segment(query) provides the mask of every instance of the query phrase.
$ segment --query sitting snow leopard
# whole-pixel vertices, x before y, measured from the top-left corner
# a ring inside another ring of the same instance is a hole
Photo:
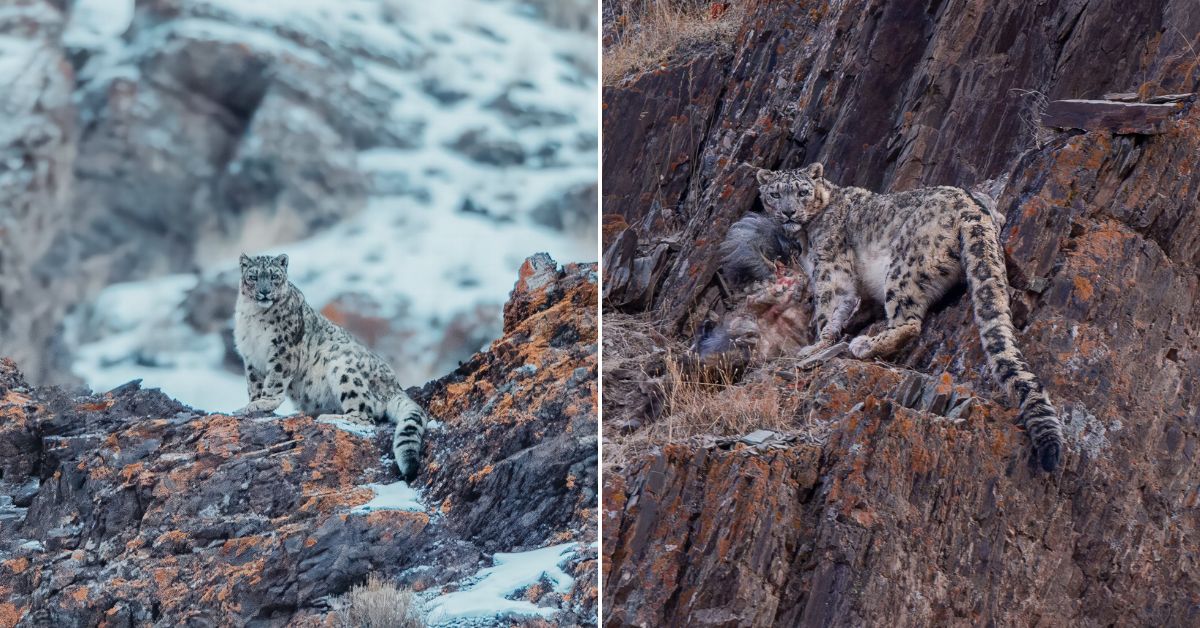
[[[808,357],[837,343],[863,297],[884,304],[887,328],[874,336],[859,335],[850,342],[850,351],[858,358],[887,357],[919,335],[927,310],[965,275],[987,360],[998,381],[1019,398],[1021,423],[1029,433],[1042,469],[1052,471],[1058,466],[1062,447],[1062,427],[1051,401],[1018,349],[1011,319],[1006,272],[993,215],[964,190],[952,187],[935,187],[881,195],[858,187],[839,187],[823,178],[823,166],[817,162],[802,169],[756,172],[761,198],[775,224],[766,224],[761,217],[748,217],[734,226],[724,252],[728,268],[751,275],[762,274],[764,261],[788,252],[780,234],[798,251],[799,262],[809,277],[814,300],[815,343],[800,352]]]
[[[417,472],[427,413],[402,390],[392,368],[382,359],[365,348],[343,329],[335,325],[307,304],[302,294],[287,278],[287,255],[249,257],[243,254],[240,259],[241,279],[235,313],[235,345],[245,364],[250,402],[240,413],[271,413],[281,405],[285,390],[302,411],[321,420],[342,419],[367,426],[384,419],[397,423],[393,438],[393,452],[402,478],[411,482]]]

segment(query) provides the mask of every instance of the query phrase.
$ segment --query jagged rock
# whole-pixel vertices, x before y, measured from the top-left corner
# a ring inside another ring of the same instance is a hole
[[[263,98],[244,132],[245,136],[224,166],[215,186],[215,204],[224,211],[213,213],[220,218],[220,226],[210,238],[239,242],[228,250],[236,251],[265,242],[283,242],[295,240],[329,226],[363,206],[368,185],[357,165],[357,154],[351,139],[345,137],[329,124],[321,113],[279,91],[272,91]],[[249,218],[266,217],[279,226],[270,234],[254,231],[254,240],[241,244],[237,235]]]
[[[1107,129],[1119,134],[1157,134],[1163,132],[1167,121],[1183,112],[1183,104],[1176,103],[1162,104],[1115,102],[1104,100],[1062,100],[1050,102],[1041,120],[1042,125],[1051,127],[1086,130],[1099,129]]]
[[[1093,98],[1104,93],[1174,94],[1194,90],[1193,53],[1200,16],[1178,0],[1133,8],[1063,3],[1052,7],[1019,2],[912,4],[867,0],[814,7],[766,2],[752,7],[731,53],[697,54],[604,91],[605,156],[620,154],[626,166],[605,172],[606,300],[657,323],[657,330],[674,342],[687,338],[711,312],[735,307],[717,275],[718,245],[731,223],[758,205],[749,165],[775,168],[822,160],[833,183],[899,191],[928,183],[968,186],[997,179],[995,210],[1007,217],[1000,237],[1006,251],[1019,342],[1065,419],[1067,449],[1062,470],[1051,476],[1030,469],[1028,440],[987,369],[969,299],[955,291],[927,319],[922,334],[888,364],[835,357],[808,370],[777,377],[769,365],[750,375],[786,391],[801,391],[791,446],[764,448],[700,439],[669,443],[628,458],[604,478],[604,608],[607,625],[883,625],[900,618],[919,625],[1192,625],[1200,575],[1191,558],[1200,549],[1200,114],[1184,105],[1162,123],[1161,134],[1125,136],[1105,126],[1040,142],[1030,138],[1009,89],[1037,89],[1051,99]],[[608,293],[610,273],[630,273],[639,264],[656,267],[652,280],[611,285],[634,297]],[[653,246],[661,237],[689,243],[664,262]],[[618,413],[605,418],[652,424],[653,418]],[[1177,24],[1179,35],[1160,34],[1158,24]]]
[[[657,287],[668,270],[673,255],[680,247],[669,239],[659,240],[645,247],[640,246],[637,230],[625,229],[604,253],[603,266],[605,275],[604,290],[604,301],[606,308],[624,311],[637,311],[648,306],[654,300]]]
[[[374,496],[366,484],[395,482],[388,427],[367,438],[303,416],[255,419],[204,413],[134,384],[103,394],[72,395],[55,388],[29,388],[11,359],[0,362],[0,495],[26,504],[16,509],[0,504],[0,624],[47,622],[64,627],[102,624],[328,625],[328,597],[341,593],[373,571],[415,590],[436,590],[476,573],[493,552],[529,549],[575,540],[584,545],[567,570],[577,579],[569,596],[539,595],[537,600],[559,608],[556,621],[595,625],[597,558],[588,546],[596,541],[596,266],[557,267],[548,257],[531,258],[507,310],[505,335],[453,373],[426,386],[418,396],[443,424],[429,432],[419,481],[427,511],[351,512]]]

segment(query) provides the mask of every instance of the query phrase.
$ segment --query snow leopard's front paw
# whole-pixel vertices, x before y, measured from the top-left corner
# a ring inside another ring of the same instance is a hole
[[[852,340],[849,346],[850,351],[856,358],[863,359],[868,359],[875,356],[875,349],[873,339],[865,335],[860,335]]]
[[[799,360],[803,361],[827,349],[832,343],[825,342],[820,340],[816,342],[800,349],[795,357]]]
[[[276,409],[282,404],[282,398],[264,398],[253,401],[233,414],[240,416],[249,416],[265,414],[273,414]]]
[[[360,414],[321,414],[315,419],[319,422],[332,423],[343,422],[358,426],[374,428],[375,424],[367,417]]]

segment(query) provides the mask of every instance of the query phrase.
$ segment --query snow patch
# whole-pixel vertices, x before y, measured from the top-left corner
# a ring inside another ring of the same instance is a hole
[[[410,487],[405,481],[399,481],[388,485],[372,484],[367,485],[375,492],[375,496],[371,501],[351,509],[353,514],[365,514],[385,510],[395,510],[417,512],[425,512],[426,508],[422,502],[420,493],[415,489]]]
[[[494,566],[479,571],[463,589],[435,597],[426,603],[427,623],[433,626],[464,620],[495,617],[531,617],[550,618],[558,609],[540,607],[526,600],[507,599],[521,589],[536,584],[544,578],[550,581],[555,592],[565,593],[571,590],[575,580],[560,566],[575,555],[578,543],[566,543],[530,551],[514,553],[496,553],[493,557]]]
[[[353,422],[343,419],[328,419],[320,419],[320,422],[329,424],[355,435],[367,438],[373,438],[376,431],[374,426],[365,425]]]
[[[102,48],[116,44],[118,39],[130,26],[134,12],[134,0],[76,0],[70,11],[70,19],[61,38],[65,46],[88,49],[95,48]]]

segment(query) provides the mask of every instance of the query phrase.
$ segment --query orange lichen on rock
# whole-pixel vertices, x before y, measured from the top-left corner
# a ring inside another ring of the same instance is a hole
[[[261,535],[253,535],[229,539],[221,546],[221,554],[230,555],[235,558],[240,556],[253,549],[269,539]]]
[[[8,413],[21,413],[23,408],[32,404],[33,401],[31,397],[13,390],[8,390],[0,399],[0,412],[4,412],[6,417],[15,416],[15,414]]]
[[[142,472],[144,468],[144,464],[140,462],[128,464],[121,470],[120,474],[126,485],[132,484],[135,477],[139,476]]]
[[[19,606],[14,603],[4,601],[0,603],[0,628],[15,628],[29,610],[29,605]],[[0,595],[6,593],[5,587],[0,587]]]
[[[76,409],[82,412],[98,412],[107,410],[112,407],[115,402],[111,396],[99,400],[89,402],[78,405]]]
[[[29,567],[30,563],[29,558],[22,556],[16,558],[0,561],[0,565],[7,569],[11,574],[16,575],[24,572]]]
[[[493,469],[493,465],[489,464],[484,467],[478,471],[474,473],[469,477],[469,481],[473,483],[477,482],[484,477],[492,473]]]
[[[158,536],[152,544],[156,546],[167,544],[173,545],[183,543],[189,540],[189,535],[185,532],[181,530],[171,530]]]
[[[239,427],[239,418],[221,415],[211,415],[202,421],[204,421],[201,435],[197,442],[197,453],[203,455],[209,455],[221,458],[230,458],[242,448],[239,441],[240,432]]]
[[[66,589],[68,597],[78,606],[85,606],[90,596],[89,592],[86,586],[73,585]]]
[[[315,484],[305,484],[301,498],[305,501],[299,506],[300,512],[328,514],[362,505],[374,498],[374,493],[370,488],[358,487],[347,490],[329,488],[325,485]]]

